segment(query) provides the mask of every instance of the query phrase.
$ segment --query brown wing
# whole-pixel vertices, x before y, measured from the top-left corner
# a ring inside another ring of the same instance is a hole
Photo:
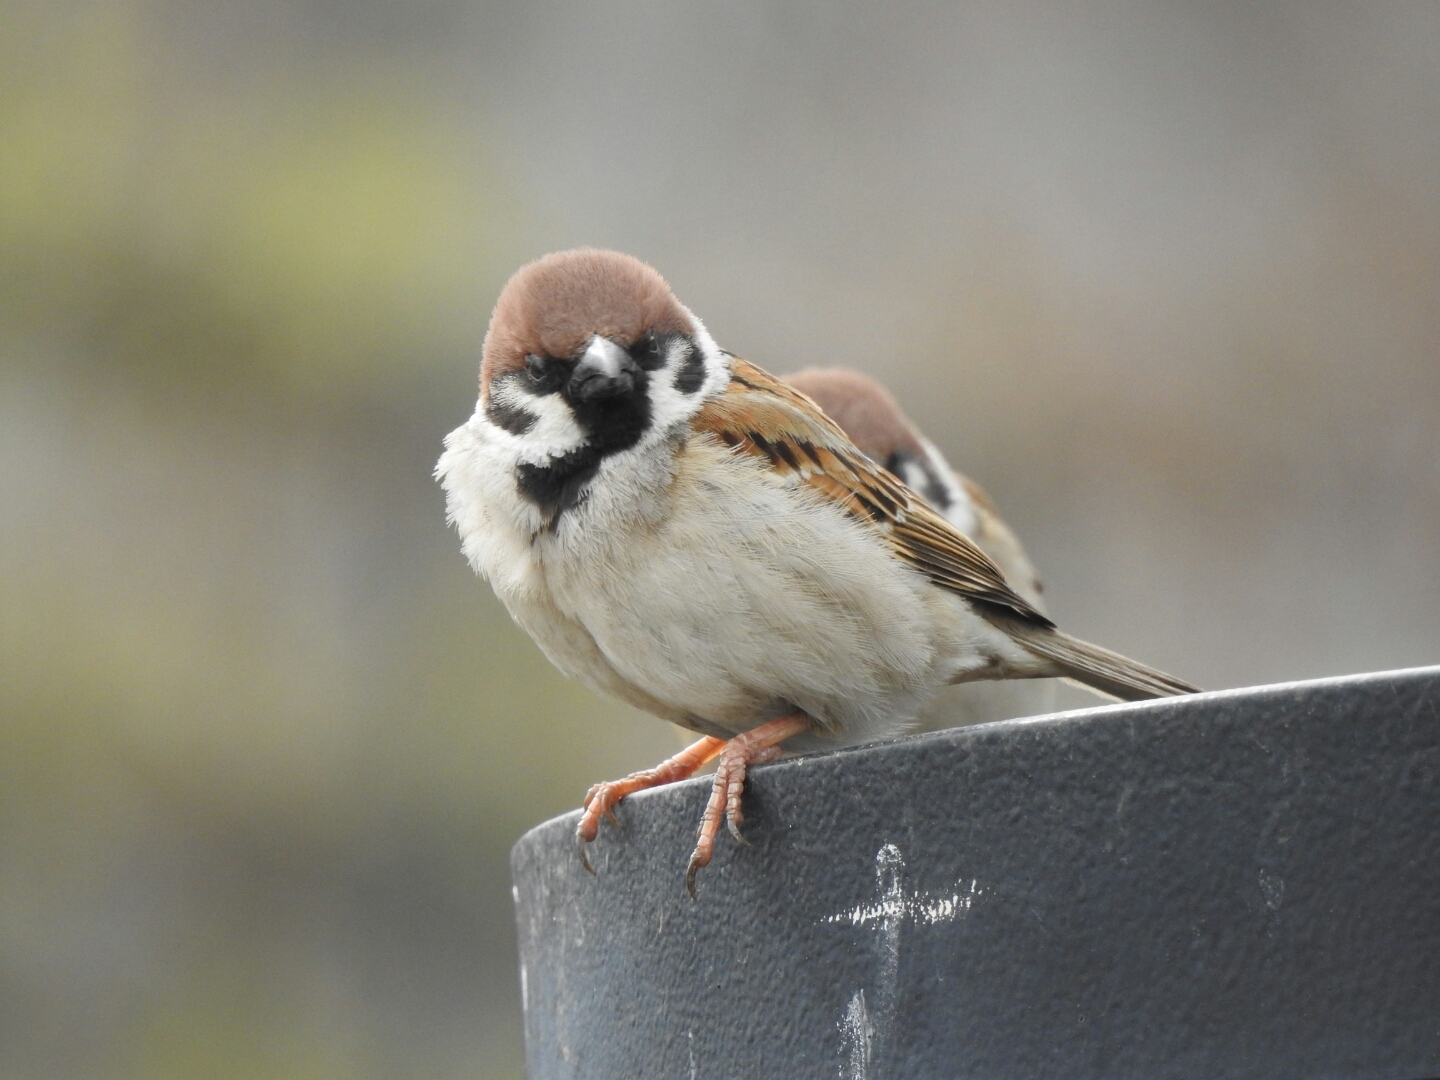
[[[776,474],[808,487],[842,507],[848,514],[880,530],[896,555],[927,575],[931,581],[968,599],[1005,607],[1035,624],[1050,627],[1053,623],[1012,590],[998,569],[983,552],[895,476],[866,458],[811,399],[754,365],[735,358],[729,387],[701,409],[692,423],[695,431],[711,434],[738,452],[762,458]]]

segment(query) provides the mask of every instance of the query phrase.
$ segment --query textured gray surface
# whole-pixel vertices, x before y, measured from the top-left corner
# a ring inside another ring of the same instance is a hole
[[[628,799],[592,849],[599,876],[584,873],[573,849],[574,814],[543,824],[523,837],[513,851],[530,1079],[869,1078],[1369,1078],[1403,1080],[1440,1076],[1440,667],[1123,705],[925,735],[860,749],[795,758],[755,770],[746,795],[748,849],[722,835],[714,863],[700,874],[698,903],[685,896],[682,879],[709,781],[697,781]]]

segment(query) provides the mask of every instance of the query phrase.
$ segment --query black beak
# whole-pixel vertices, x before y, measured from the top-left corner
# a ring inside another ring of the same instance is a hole
[[[579,403],[587,403],[606,398],[627,395],[633,391],[641,373],[640,368],[626,350],[607,338],[597,335],[592,339],[572,371],[567,388],[568,397]]]

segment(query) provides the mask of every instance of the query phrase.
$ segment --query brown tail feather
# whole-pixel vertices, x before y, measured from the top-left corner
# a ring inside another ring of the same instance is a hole
[[[1007,620],[1003,628],[1026,649],[1056,664],[1062,669],[1061,675],[1108,695],[1128,701],[1201,692],[1198,687],[1123,656],[1056,630],[1015,620]]]

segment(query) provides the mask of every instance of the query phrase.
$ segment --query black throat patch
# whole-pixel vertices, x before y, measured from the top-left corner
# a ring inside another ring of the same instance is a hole
[[[651,406],[648,394],[648,374],[641,369],[631,392],[622,396],[589,402],[577,402],[567,397],[579,425],[587,437],[585,444],[572,451],[539,464],[520,463],[517,467],[517,487],[521,495],[538,506],[548,519],[548,529],[553,532],[562,514],[583,502],[588,484],[595,476],[605,458],[635,446],[651,424]]]

